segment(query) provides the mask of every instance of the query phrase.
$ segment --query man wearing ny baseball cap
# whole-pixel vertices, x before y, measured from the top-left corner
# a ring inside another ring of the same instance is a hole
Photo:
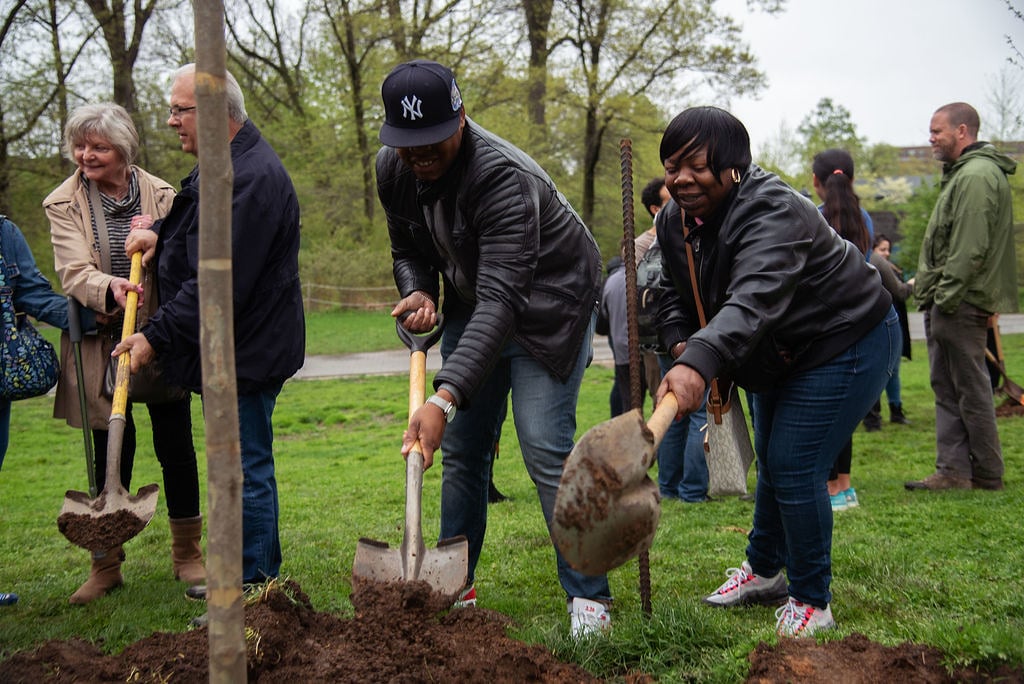
[[[434,381],[435,394],[412,416],[403,441],[404,456],[419,439],[427,468],[439,447],[442,453],[441,538],[465,535],[470,545],[469,574],[461,605],[476,603],[474,579],[486,527],[488,485],[493,444],[510,392],[515,425],[526,467],[537,489],[545,519],[550,524],[563,465],[574,443],[576,403],[582,376],[592,354],[591,343],[602,267],[599,251],[590,232],[542,168],[524,152],[468,119],[453,71],[435,61],[417,60],[395,66],[382,85],[385,119],[379,135],[383,146],[376,159],[378,194],[387,215],[395,279],[401,298],[391,313],[413,332],[424,332],[435,327],[442,282],[445,329],[441,345],[443,364]],[[606,576],[586,576],[571,568],[556,548],[558,577],[567,597],[573,636],[595,632],[609,625],[610,590]]]

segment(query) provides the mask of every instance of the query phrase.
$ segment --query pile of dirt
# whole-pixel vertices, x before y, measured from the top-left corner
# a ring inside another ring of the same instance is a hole
[[[510,639],[505,632],[510,618],[494,611],[476,608],[444,612],[452,600],[432,593],[427,583],[363,584],[351,596],[356,615],[351,620],[315,611],[299,586],[290,580],[261,594],[245,608],[248,678],[250,682],[547,682],[599,682],[582,668],[558,661],[544,648]],[[0,681],[12,683],[48,681],[69,682],[195,682],[208,680],[208,636],[206,627],[182,633],[156,633],[131,645],[116,655],[106,655],[85,640],[48,641],[32,652],[18,653],[0,663]]]
[[[350,620],[315,611],[299,586],[291,581],[272,586],[247,602],[245,613],[248,678],[250,682],[386,682],[406,684],[435,681],[505,683],[533,682],[588,683],[601,681],[579,667],[556,660],[545,648],[513,640],[504,633],[511,619],[491,610],[472,608],[445,612],[452,599],[433,594],[425,582],[361,585],[351,594],[355,615]],[[1024,682],[1024,668],[1003,668],[994,674],[963,670],[950,675],[941,664],[942,654],[934,648],[911,644],[888,648],[855,634],[843,639],[819,644],[814,639],[784,639],[774,648],[762,643],[750,654],[749,682],[833,681],[853,684],[892,681],[932,683],[997,681],[1011,684]],[[133,644],[117,655],[106,655],[84,640],[50,641],[30,652],[17,653],[0,663],[0,681],[12,684],[27,682],[196,682],[208,680],[208,635],[205,627],[182,633],[156,633]],[[645,684],[655,679],[641,673],[632,673],[616,679],[634,684]]]
[[[869,640],[863,635],[855,633],[841,640],[819,643],[812,639],[783,639],[773,648],[761,642],[747,658],[751,663],[746,684],[770,684],[801,681],[810,682],[841,682],[845,684],[874,684],[885,681],[930,684],[999,682],[1003,684],[1019,684],[1024,681],[1024,668],[1001,667],[995,672],[981,672],[970,669],[960,669],[950,675],[942,664],[943,654],[936,648],[906,642],[894,647],[886,647]]]

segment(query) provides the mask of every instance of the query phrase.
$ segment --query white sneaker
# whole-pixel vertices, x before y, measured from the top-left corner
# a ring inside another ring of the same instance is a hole
[[[474,584],[461,592],[456,600],[451,608],[456,609],[466,608],[471,606],[475,607],[477,603],[477,598]]]
[[[790,596],[787,603],[776,611],[776,632],[779,636],[792,637],[810,636],[820,630],[835,628],[836,624],[829,605],[822,609],[798,601]]]
[[[575,639],[601,633],[611,627],[611,617],[609,609],[604,603],[577,597],[573,598],[570,610],[570,636]]]
[[[702,600],[707,604],[720,607],[729,607],[752,604],[769,605],[779,605],[785,602],[788,597],[787,580],[781,571],[771,578],[756,575],[747,561],[743,561],[740,568],[728,568],[727,573],[728,580],[714,592]]]

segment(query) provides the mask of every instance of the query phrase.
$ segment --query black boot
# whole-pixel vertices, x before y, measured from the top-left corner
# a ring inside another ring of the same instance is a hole
[[[909,425],[910,423],[903,412],[901,404],[890,403],[889,404],[891,423],[898,424]]]
[[[872,407],[867,415],[863,420],[864,429],[868,432],[880,431],[882,422],[881,413],[881,405],[879,399]]]

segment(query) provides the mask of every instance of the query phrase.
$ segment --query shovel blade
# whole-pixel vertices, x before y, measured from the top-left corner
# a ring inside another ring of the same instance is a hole
[[[159,487],[155,483],[140,488],[134,497],[121,487],[106,488],[94,499],[83,492],[68,490],[57,522],[59,530],[72,543],[90,551],[101,552],[119,545],[135,537],[152,519],[156,511]]]
[[[563,556],[572,567],[586,574],[601,574],[621,565],[651,546],[660,516],[660,499],[657,486],[646,474],[655,456],[660,437],[648,429],[639,410],[633,410],[596,426],[582,436],[566,460],[556,499],[552,525],[552,536]]]
[[[427,582],[435,592],[447,596],[455,596],[464,588],[468,575],[468,541],[463,535],[455,538],[440,541],[436,549],[426,549],[422,563],[419,569],[419,579]]]
[[[393,549],[386,543],[361,537],[357,545],[353,566],[353,578],[384,583],[389,583],[418,580],[427,582],[433,591],[446,596],[454,596],[464,587],[468,574],[468,542],[464,536],[440,541],[436,549],[424,549],[411,556],[401,549]]]
[[[1024,406],[1024,389],[1010,380],[1004,375],[1004,381],[999,389],[1008,397],[1013,401]]]
[[[397,549],[391,549],[387,543],[360,537],[358,542],[353,563],[353,577],[384,583],[401,581],[403,577],[403,562],[401,552]]]

